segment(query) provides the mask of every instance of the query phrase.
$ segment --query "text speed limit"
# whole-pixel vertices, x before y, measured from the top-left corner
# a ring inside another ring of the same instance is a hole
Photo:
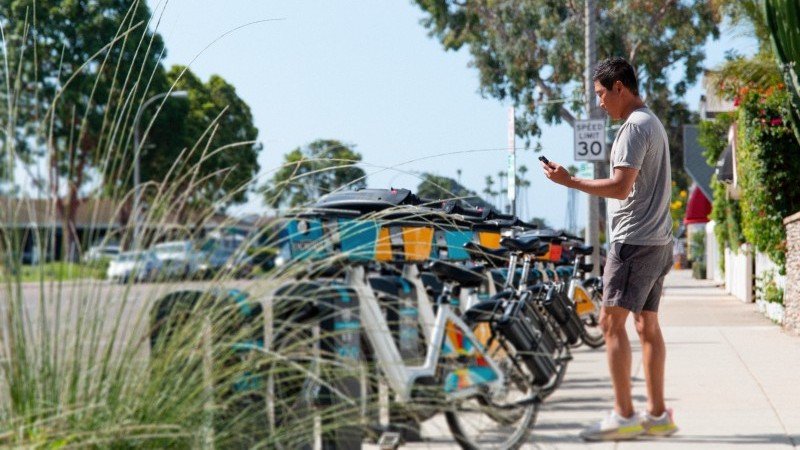
[[[574,127],[575,140],[574,157],[575,161],[601,161],[605,160],[605,120],[602,119],[596,120],[576,120]]]

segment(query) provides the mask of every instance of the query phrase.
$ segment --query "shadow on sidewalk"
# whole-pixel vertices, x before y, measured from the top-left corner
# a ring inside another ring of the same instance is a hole
[[[793,446],[800,436],[793,436],[794,440],[787,435],[777,434],[731,435],[713,435],[709,436],[699,435],[684,435],[679,433],[670,438],[640,437],[631,441],[619,441],[619,443],[632,445],[638,442],[642,442],[670,444],[679,444],[683,447],[687,444],[697,444],[706,445],[710,447],[744,445],[770,445]],[[585,443],[578,434],[586,424],[573,422],[569,423],[537,425],[534,429],[532,442],[536,444]],[[572,431],[556,435],[536,435],[536,429],[544,430],[561,429]]]
[[[687,435],[679,433],[669,438],[640,438],[637,440],[653,442],[673,442],[683,444],[689,444],[693,443],[698,444],[741,445],[752,445],[756,444],[769,445],[785,445],[794,446],[800,436],[791,437],[784,434],[765,434],[743,435]]]
[[[709,284],[672,284],[664,286],[664,291],[666,292],[670,290],[677,289],[709,289],[718,288],[720,285],[713,284],[707,283]]]

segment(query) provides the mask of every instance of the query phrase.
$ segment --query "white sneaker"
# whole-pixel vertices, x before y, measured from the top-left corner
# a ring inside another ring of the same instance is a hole
[[[624,440],[633,439],[645,433],[645,431],[642,425],[641,417],[634,413],[631,417],[627,418],[621,416],[616,411],[612,410],[604,419],[592,425],[580,433],[581,438],[588,441]]]
[[[673,413],[671,409],[666,409],[661,416],[655,417],[646,412],[642,412],[640,416],[641,422],[646,434],[650,436],[655,436],[662,437],[669,436],[677,432],[678,428],[675,424],[673,418]]]

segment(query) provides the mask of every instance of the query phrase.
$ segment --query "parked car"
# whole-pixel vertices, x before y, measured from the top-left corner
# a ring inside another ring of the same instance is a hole
[[[221,269],[222,272],[230,275],[235,278],[246,278],[251,276],[258,264],[256,262],[254,256],[240,253],[229,258]]]
[[[33,246],[22,251],[21,262],[24,265],[34,265],[38,264],[42,261],[40,248]]]
[[[162,268],[162,264],[151,251],[132,251],[121,253],[109,263],[106,274],[109,280],[124,283],[131,279],[137,282],[149,281],[155,279]]]
[[[216,248],[204,253],[199,266],[199,270],[205,277],[210,277],[219,272],[234,255],[234,251],[223,248]]]
[[[83,256],[83,261],[87,263],[92,262],[96,262],[105,259],[113,259],[121,253],[121,247],[117,244],[102,244],[91,246]]]
[[[154,245],[151,250],[163,265],[162,269],[164,274],[169,277],[178,277],[187,278],[196,276],[200,270],[200,265],[202,260],[200,254],[195,250],[191,241],[187,240],[169,241]]]
[[[277,259],[279,256],[279,249],[275,247],[262,246],[260,247],[255,247],[248,251],[248,253],[252,258],[252,263],[256,266],[260,267],[261,271],[266,272],[272,270],[277,264]]]

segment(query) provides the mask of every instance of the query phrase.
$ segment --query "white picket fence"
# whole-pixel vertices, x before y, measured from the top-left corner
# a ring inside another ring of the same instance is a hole
[[[718,248],[718,244],[714,232],[715,221],[711,221],[706,224],[706,278],[719,283],[725,282],[722,270],[719,263],[720,259]]]
[[[780,275],[778,266],[766,255],[762,253],[756,252],[754,261],[755,267],[755,276],[760,277],[768,272],[772,272],[774,275],[774,280],[779,287],[785,290],[786,282],[786,275]]]
[[[706,224],[706,278],[720,283],[725,282],[725,291],[745,302],[752,302],[756,300],[754,295],[756,278],[762,277],[766,273],[772,271],[776,282],[780,288],[785,289],[786,277],[779,274],[777,265],[764,254],[753,251],[750,244],[743,244],[736,253],[727,247],[723,255],[725,268],[724,274],[720,268],[718,246],[713,230],[714,222],[712,221]]]
[[[746,303],[750,303],[754,301],[754,286],[753,253],[749,244],[742,244],[737,253],[726,247],[724,257],[725,265],[725,291]]]

